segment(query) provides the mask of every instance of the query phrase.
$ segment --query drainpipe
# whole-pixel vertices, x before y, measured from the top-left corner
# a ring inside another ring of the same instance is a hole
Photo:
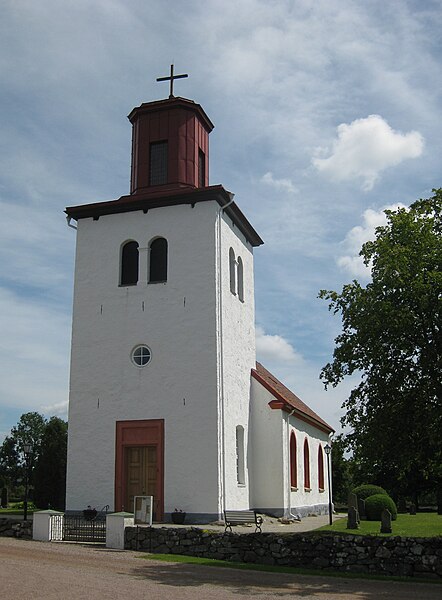
[[[284,519],[293,519],[299,521],[301,520],[300,516],[292,514],[291,509],[291,474],[290,467],[291,469],[290,456],[290,417],[294,414],[295,410],[294,408],[287,416],[287,437],[288,459],[287,461],[288,471],[287,500],[287,507],[284,513]]]
[[[226,500],[225,483],[226,479],[225,460],[225,431],[224,408],[224,368],[223,364],[224,360],[223,343],[223,315],[222,311],[223,303],[222,273],[221,222],[222,220],[221,215],[227,207],[233,203],[235,194],[228,192],[230,199],[225,205],[219,208],[217,216],[218,224],[217,222],[218,270],[219,274],[218,279],[218,320],[219,342],[219,400],[220,430],[220,451],[219,462],[222,475],[222,489],[220,492],[220,498],[221,511],[225,509],[226,505]],[[218,516],[222,518],[222,513]]]

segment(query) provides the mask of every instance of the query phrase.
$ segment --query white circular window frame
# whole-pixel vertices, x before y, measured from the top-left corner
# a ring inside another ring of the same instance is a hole
[[[150,348],[145,344],[138,344],[132,349],[131,354],[131,360],[133,365],[140,369],[145,367],[149,365],[152,359],[152,352]],[[140,358],[144,358],[143,357],[148,355],[148,357],[147,361],[142,364],[137,363],[135,357],[136,352],[143,349],[146,350],[146,354],[139,354]]]

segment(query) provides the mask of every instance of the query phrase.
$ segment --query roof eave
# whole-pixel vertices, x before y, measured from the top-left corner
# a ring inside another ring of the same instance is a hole
[[[173,191],[168,190],[164,192],[158,191],[154,193],[141,193],[121,197],[115,200],[68,207],[64,211],[71,218],[77,220],[84,218],[92,218],[97,221],[101,215],[106,215],[137,211],[147,212],[151,209],[182,204],[189,204],[193,206],[200,202],[215,200],[221,207],[225,207],[225,211],[252,246],[256,247],[265,243],[235,203],[231,203],[232,195],[221,184],[202,188],[181,189]]]
[[[282,410],[285,412],[294,414],[299,419],[312,425],[328,434],[336,432],[333,428],[326,423],[315,419],[294,406],[289,402],[276,390],[271,387],[260,375],[255,369],[252,369],[252,376],[276,399],[270,401],[268,404],[271,409],[276,410]]]

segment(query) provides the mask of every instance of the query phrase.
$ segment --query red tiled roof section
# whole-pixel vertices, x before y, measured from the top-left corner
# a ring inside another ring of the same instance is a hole
[[[252,369],[252,376],[260,383],[279,401],[275,408],[281,408],[287,411],[295,410],[295,415],[317,426],[322,430],[329,432],[334,432],[334,429],[329,425],[292,392],[281,382],[258,362],[256,362],[256,369]]]

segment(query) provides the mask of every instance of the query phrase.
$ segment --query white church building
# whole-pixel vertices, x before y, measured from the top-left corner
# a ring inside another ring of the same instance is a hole
[[[220,185],[209,185],[209,135],[214,126],[199,103],[171,95],[168,99],[143,103],[128,115],[133,128],[130,194],[115,200],[66,208],[68,220],[76,222],[77,232],[71,360],[66,510],[76,511],[108,504],[113,511],[132,511],[134,495],[151,495],[154,499],[154,520],[167,521],[175,508],[187,512],[187,522],[209,522],[221,518],[224,509],[253,509],[276,516],[315,514],[328,511],[328,476],[324,450],[334,430],[260,364],[256,363],[253,252],[263,241],[228,192]]]

